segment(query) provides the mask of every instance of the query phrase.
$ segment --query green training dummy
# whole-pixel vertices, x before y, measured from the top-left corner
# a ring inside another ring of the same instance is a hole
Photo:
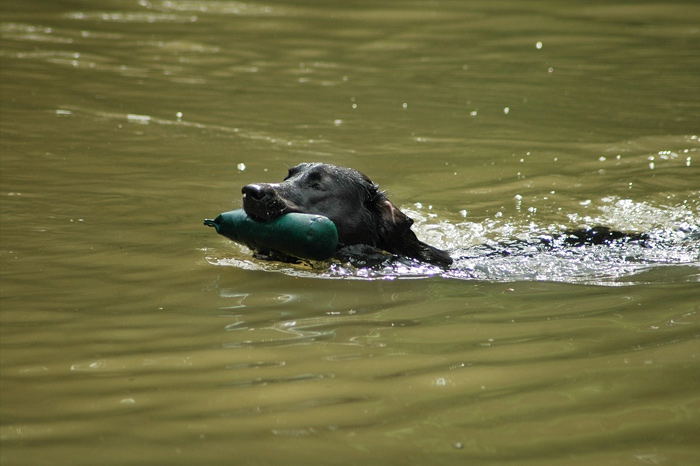
[[[338,233],[335,224],[326,216],[296,213],[289,213],[270,221],[265,222],[254,220],[247,215],[243,209],[221,213],[216,219],[205,219],[203,224],[215,228],[218,233],[236,242],[241,243],[252,249],[265,254],[280,253],[286,256],[303,259],[320,260],[326,260],[331,258],[335,252],[338,244]]]

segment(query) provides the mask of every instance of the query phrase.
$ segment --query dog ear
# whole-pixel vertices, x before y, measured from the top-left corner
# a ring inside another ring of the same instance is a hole
[[[385,199],[380,201],[378,205],[381,214],[384,221],[390,225],[392,225],[402,231],[411,227],[414,223],[412,219],[410,218],[397,208],[389,200]]]
[[[425,262],[442,266],[449,266],[453,261],[449,254],[420,241],[411,229],[414,221],[397,208],[388,199],[383,199],[377,203],[382,217],[383,223],[380,231],[383,242],[382,248],[390,252]]]

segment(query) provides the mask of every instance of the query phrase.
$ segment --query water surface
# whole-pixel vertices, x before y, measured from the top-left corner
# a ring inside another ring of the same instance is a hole
[[[0,317],[0,464],[163,464],[697,464],[700,405],[700,247],[694,234],[699,230],[700,8],[693,2],[372,2],[241,2],[194,0],[70,2],[5,0],[0,19]],[[354,269],[344,264],[297,266],[262,261],[201,225],[203,219],[240,206],[240,187],[254,181],[280,181],[290,164],[316,160],[352,167],[367,173],[415,221],[419,237],[454,254],[456,266],[446,271],[405,264],[382,270]],[[652,235],[653,246],[488,255],[482,249],[593,224]]]

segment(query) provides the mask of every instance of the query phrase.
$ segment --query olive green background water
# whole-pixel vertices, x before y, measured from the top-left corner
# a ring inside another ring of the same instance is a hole
[[[674,232],[697,230],[700,213],[700,7],[697,2],[409,1],[275,1],[260,3],[196,0],[4,1],[0,7],[0,307],[0,463],[4,465],[377,464],[669,465],[700,464],[700,263],[697,244],[685,239],[675,247]],[[456,272],[399,270],[383,275],[361,270],[298,267],[260,262],[201,224],[203,219],[240,206],[240,187],[253,181],[279,181],[292,163],[320,161],[358,168],[387,190],[393,202],[416,218],[420,238],[461,255],[482,242],[598,223],[629,231],[651,231],[667,239],[638,261],[591,255],[553,260],[462,262]]]

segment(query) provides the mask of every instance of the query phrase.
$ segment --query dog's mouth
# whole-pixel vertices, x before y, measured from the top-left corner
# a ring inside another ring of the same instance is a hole
[[[255,220],[264,221],[270,221],[275,219],[286,213],[286,207],[283,202],[268,202],[255,199],[248,195],[244,194],[243,197],[243,208],[247,215]]]

